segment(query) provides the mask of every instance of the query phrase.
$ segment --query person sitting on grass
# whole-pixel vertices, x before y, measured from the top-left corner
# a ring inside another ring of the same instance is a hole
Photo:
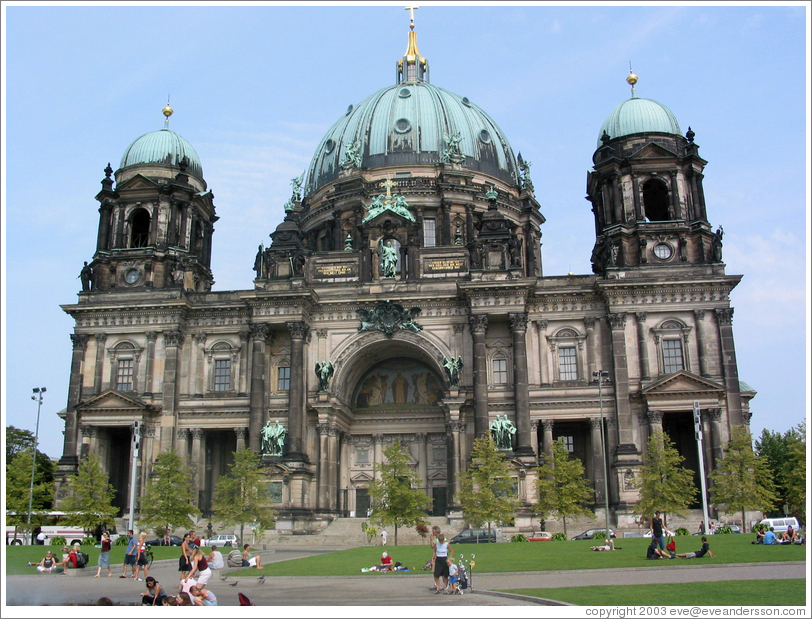
[[[250,545],[246,543],[243,548],[244,548],[242,555],[242,567],[255,567],[258,569],[262,568],[261,564],[261,560],[259,556],[255,556],[249,559],[248,557],[250,549]]]
[[[768,545],[774,545],[778,544],[777,538],[774,532],[774,527],[769,527],[769,529],[764,535],[763,544]]]
[[[392,557],[386,552],[382,552],[381,562],[377,567],[376,565],[377,571],[383,572],[392,570]]]
[[[607,540],[605,540],[604,545],[596,546],[591,547],[591,550],[596,551],[609,551],[614,550],[614,542],[611,538]]]
[[[796,533],[793,529],[791,525],[789,525],[787,531],[783,534],[780,544],[791,544],[795,542],[796,538]]]
[[[712,558],[714,557],[713,553],[709,550],[709,544],[706,537],[702,536],[701,540],[702,542],[702,546],[700,550],[696,552],[691,552],[682,554],[678,554],[675,556],[682,558],[700,558],[706,555],[706,554]]]
[[[647,549],[647,559],[671,558],[669,554],[659,548],[659,539],[652,537],[652,540],[650,544]]]
[[[62,568],[60,568],[57,560],[50,550],[49,550],[40,562],[36,566],[37,571],[41,573],[50,573],[55,572],[57,573],[62,572]]]

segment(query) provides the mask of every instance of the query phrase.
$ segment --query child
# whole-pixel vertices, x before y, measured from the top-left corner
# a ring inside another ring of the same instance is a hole
[[[446,594],[452,595],[457,593],[457,585],[459,577],[458,574],[458,566],[454,562],[453,557],[449,557],[447,561],[448,565],[449,573],[449,590]]]

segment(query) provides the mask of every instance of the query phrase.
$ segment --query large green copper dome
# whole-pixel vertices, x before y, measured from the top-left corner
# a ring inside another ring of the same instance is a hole
[[[187,172],[202,178],[202,166],[195,150],[187,140],[165,127],[166,128],[145,134],[138,138],[126,149],[122,158],[120,168],[125,168],[130,166],[148,164],[159,164],[177,167],[185,156],[188,162]]]
[[[677,135],[682,135],[678,122],[674,114],[664,105],[655,100],[633,97],[619,104],[605,120],[599,132],[597,145],[599,148],[602,144],[601,138],[605,132],[611,139],[641,133],[663,133]]]

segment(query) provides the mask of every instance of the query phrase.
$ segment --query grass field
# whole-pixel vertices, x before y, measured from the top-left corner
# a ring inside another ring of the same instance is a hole
[[[475,572],[501,572],[643,567],[652,565],[645,557],[648,540],[644,538],[617,539],[615,552],[594,552],[589,549],[594,543],[588,540],[576,541],[457,545],[454,549],[456,558],[476,556]],[[360,574],[361,569],[379,563],[382,550],[381,546],[367,546],[272,564],[273,556],[266,556],[263,570],[250,569],[251,575],[288,576],[308,575],[319,576],[340,576]],[[751,535],[720,535],[710,537],[710,546],[715,556],[692,560],[706,564],[747,563],[775,561],[805,561],[805,546],[773,546],[751,545]],[[49,547],[61,556],[60,547],[26,546],[7,546],[7,575],[28,574],[34,569],[26,565],[28,561],[39,561]],[[431,548],[425,544],[385,548],[395,561],[400,561],[413,572],[418,571],[431,557]],[[675,538],[679,553],[698,550],[701,544],[697,536]],[[180,554],[180,547],[152,547],[156,560],[177,559]],[[125,546],[114,546],[111,552],[111,563],[120,567],[123,562]],[[86,546],[82,548],[90,557],[89,566],[95,567],[100,549]]]
[[[642,604],[656,606],[805,606],[806,582],[803,578],[774,582],[754,583],[750,581],[727,581],[684,583],[671,583],[651,585],[606,586],[508,590],[513,593],[561,601],[580,606],[638,606]]]

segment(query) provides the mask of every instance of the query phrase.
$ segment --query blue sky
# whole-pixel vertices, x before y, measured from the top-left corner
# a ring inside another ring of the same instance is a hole
[[[66,406],[73,324],[58,305],[76,302],[82,261],[93,258],[98,222],[96,196],[108,161],[116,168],[125,149],[136,137],[164,126],[161,110],[169,94],[175,112],[169,126],[196,147],[218,211],[212,259],[216,290],[251,289],[255,249],[281,221],[292,178],[305,170],[320,139],[349,106],[395,81],[395,64],[406,48],[409,17],[402,4],[367,6],[99,6],[20,6],[4,4],[3,310],[3,411],[5,423],[34,430],[37,405],[30,399],[32,387],[47,387],[40,427],[41,449],[53,458],[61,455],[63,424],[55,414]],[[754,434],[764,427],[782,432],[804,420],[809,406],[809,141],[808,6],[799,4],[784,6],[649,6],[423,5],[415,13],[420,53],[429,59],[432,83],[470,99],[488,112],[531,166],[537,196],[546,219],[542,251],[545,276],[589,272],[594,226],[584,189],[602,120],[631,93],[625,81],[630,61],[638,77],[637,96],[659,100],[674,112],[684,133],[690,125],[707,165],[704,182],[709,220],[725,228],[724,257],[728,273],[745,275],[731,296],[740,377],[759,391],[752,403]]]

